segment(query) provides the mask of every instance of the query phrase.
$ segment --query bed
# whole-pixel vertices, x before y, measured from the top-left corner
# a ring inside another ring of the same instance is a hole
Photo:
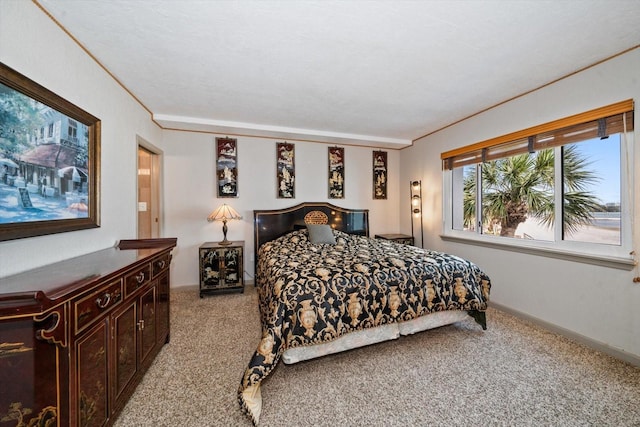
[[[257,426],[262,408],[260,385],[281,360],[285,363],[294,363],[387,340],[456,322],[471,316],[486,330],[486,312],[491,284],[489,277],[473,263],[455,256],[389,241],[369,238],[368,210],[343,208],[327,203],[303,203],[286,209],[254,211],[254,238],[256,274],[262,330],[262,337],[244,373],[238,392],[239,403],[245,413]]]

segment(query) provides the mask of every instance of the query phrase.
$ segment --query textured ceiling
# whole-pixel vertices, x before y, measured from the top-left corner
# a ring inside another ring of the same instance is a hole
[[[200,130],[230,134],[253,135],[387,147],[403,147],[417,138],[640,44],[640,0],[571,0],[355,1],[73,0],[35,0],[48,13],[130,91],[153,115],[155,121],[165,128]]]

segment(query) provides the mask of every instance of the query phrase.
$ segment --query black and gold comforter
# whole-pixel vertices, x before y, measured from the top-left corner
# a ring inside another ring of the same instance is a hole
[[[239,400],[244,411],[257,424],[261,410],[260,383],[275,367],[285,349],[331,341],[349,332],[396,322],[407,321],[432,312],[448,310],[486,311],[491,281],[476,265],[459,257],[383,240],[376,240],[335,231],[337,245],[309,243],[306,230],[295,231],[263,245],[259,250],[259,260],[256,275],[262,324],[262,339],[243,376],[239,391]]]

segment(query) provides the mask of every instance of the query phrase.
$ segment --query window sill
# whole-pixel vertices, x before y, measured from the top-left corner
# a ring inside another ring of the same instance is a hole
[[[541,256],[581,263],[590,264],[605,267],[631,271],[638,263],[632,258],[611,256],[573,252],[562,249],[527,246],[504,242],[500,242],[484,239],[475,239],[473,238],[440,234],[442,240],[491,248],[518,252],[532,255]]]

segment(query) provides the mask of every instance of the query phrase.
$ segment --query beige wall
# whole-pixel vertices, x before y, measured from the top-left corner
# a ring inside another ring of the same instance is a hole
[[[253,210],[282,208],[305,202],[329,202],[342,207],[370,209],[370,233],[395,233],[399,231],[398,205],[400,201],[398,181],[399,171],[399,151],[388,149],[388,200],[372,200],[372,148],[345,146],[345,199],[328,199],[327,177],[328,173],[327,144],[291,141],[295,144],[295,166],[296,170],[295,199],[276,199],[276,140],[258,138],[238,137],[238,161],[239,177],[237,198],[217,199],[215,183],[215,135],[187,132],[166,131],[162,145],[165,159],[165,183],[166,235],[179,236],[179,250],[175,255],[174,275],[176,285],[194,285],[198,283],[198,248],[204,241],[222,241],[222,223],[208,223],[205,218],[219,205],[226,202],[233,207],[243,216],[242,220],[228,223],[228,240],[245,240],[245,279],[252,281],[254,274]]]
[[[640,313],[635,306],[640,297],[640,286],[631,282],[638,273],[442,241],[439,237],[442,220],[442,179],[439,156],[440,152],[626,99],[640,99],[640,51],[636,50],[501,106],[416,142],[413,147],[399,152],[390,150],[390,198],[386,201],[371,201],[371,149],[346,147],[346,198],[337,204],[349,207],[370,208],[372,233],[410,231],[408,191],[403,183],[416,178],[423,180],[425,246],[450,252],[474,260],[489,273],[493,281],[492,298],[495,302],[548,322],[617,350],[640,357]],[[205,217],[219,202],[215,197],[213,135],[163,131],[152,123],[148,114],[31,1],[0,0],[0,60],[102,120],[102,149],[101,228],[0,243],[0,277],[114,245],[119,239],[136,237],[136,137],[140,137],[164,151],[165,235],[179,237],[172,274],[174,286],[197,284],[197,248],[203,241],[220,239],[220,225],[207,223]],[[291,201],[275,199],[275,140],[239,137],[240,197],[232,203],[245,217],[245,221],[229,224],[229,238],[247,240],[247,253],[253,253],[251,210],[289,206]],[[326,144],[296,143],[297,197],[294,202],[326,200]],[[249,280],[253,273],[252,261],[247,257],[244,265]],[[635,170],[640,171],[640,150],[635,150]],[[639,222],[640,206],[636,199],[634,224]],[[636,227],[634,244],[640,243],[639,231]]]
[[[149,113],[134,100],[31,1],[0,1],[0,61],[20,72],[101,119],[102,123],[102,147],[101,228],[4,242],[0,242],[0,277],[114,245],[119,239],[136,237],[136,178],[137,136],[163,151],[164,236],[178,237],[178,246],[175,250],[172,277],[172,286],[196,285],[198,281],[197,247],[205,241],[222,240],[221,225],[206,222],[206,217],[222,200],[216,200],[214,135],[190,132],[163,131],[151,121]],[[399,151],[388,150],[389,176],[387,200],[372,200],[372,148],[345,146],[345,199],[333,200],[327,198],[327,144],[296,142],[296,199],[276,199],[275,140],[238,137],[239,198],[225,200],[245,216],[242,221],[229,223],[229,238],[246,241],[245,279],[253,280],[253,251],[252,210],[285,207],[307,201],[330,201],[339,206],[370,209],[371,233],[395,233],[399,230],[398,202]]]
[[[632,98],[636,100],[640,99],[640,49],[635,50],[481,114],[416,142],[413,147],[401,151],[402,180],[421,178],[425,184],[425,212],[424,221],[426,246],[460,255],[476,262],[487,271],[492,280],[492,301],[594,341],[612,349],[640,357],[640,311],[636,308],[640,297],[640,284],[632,282],[633,277],[639,275],[638,270],[628,271],[502,250],[444,241],[439,236],[442,230],[442,176],[440,158],[441,152]],[[636,195],[640,176],[640,151],[636,148],[634,161]],[[634,224],[640,224],[640,197],[636,196]],[[633,243],[637,253],[640,242],[640,229],[635,227]],[[408,220],[401,216],[402,229],[409,229]],[[636,145],[640,140],[637,123],[634,137]]]
[[[0,61],[100,119],[102,124],[101,162],[101,228],[4,242],[0,242],[0,277],[57,261],[115,245],[119,239],[136,237],[136,135],[150,142],[159,142],[162,138],[162,130],[151,122],[149,114],[90,58],[83,50],[31,1],[0,1]]]

